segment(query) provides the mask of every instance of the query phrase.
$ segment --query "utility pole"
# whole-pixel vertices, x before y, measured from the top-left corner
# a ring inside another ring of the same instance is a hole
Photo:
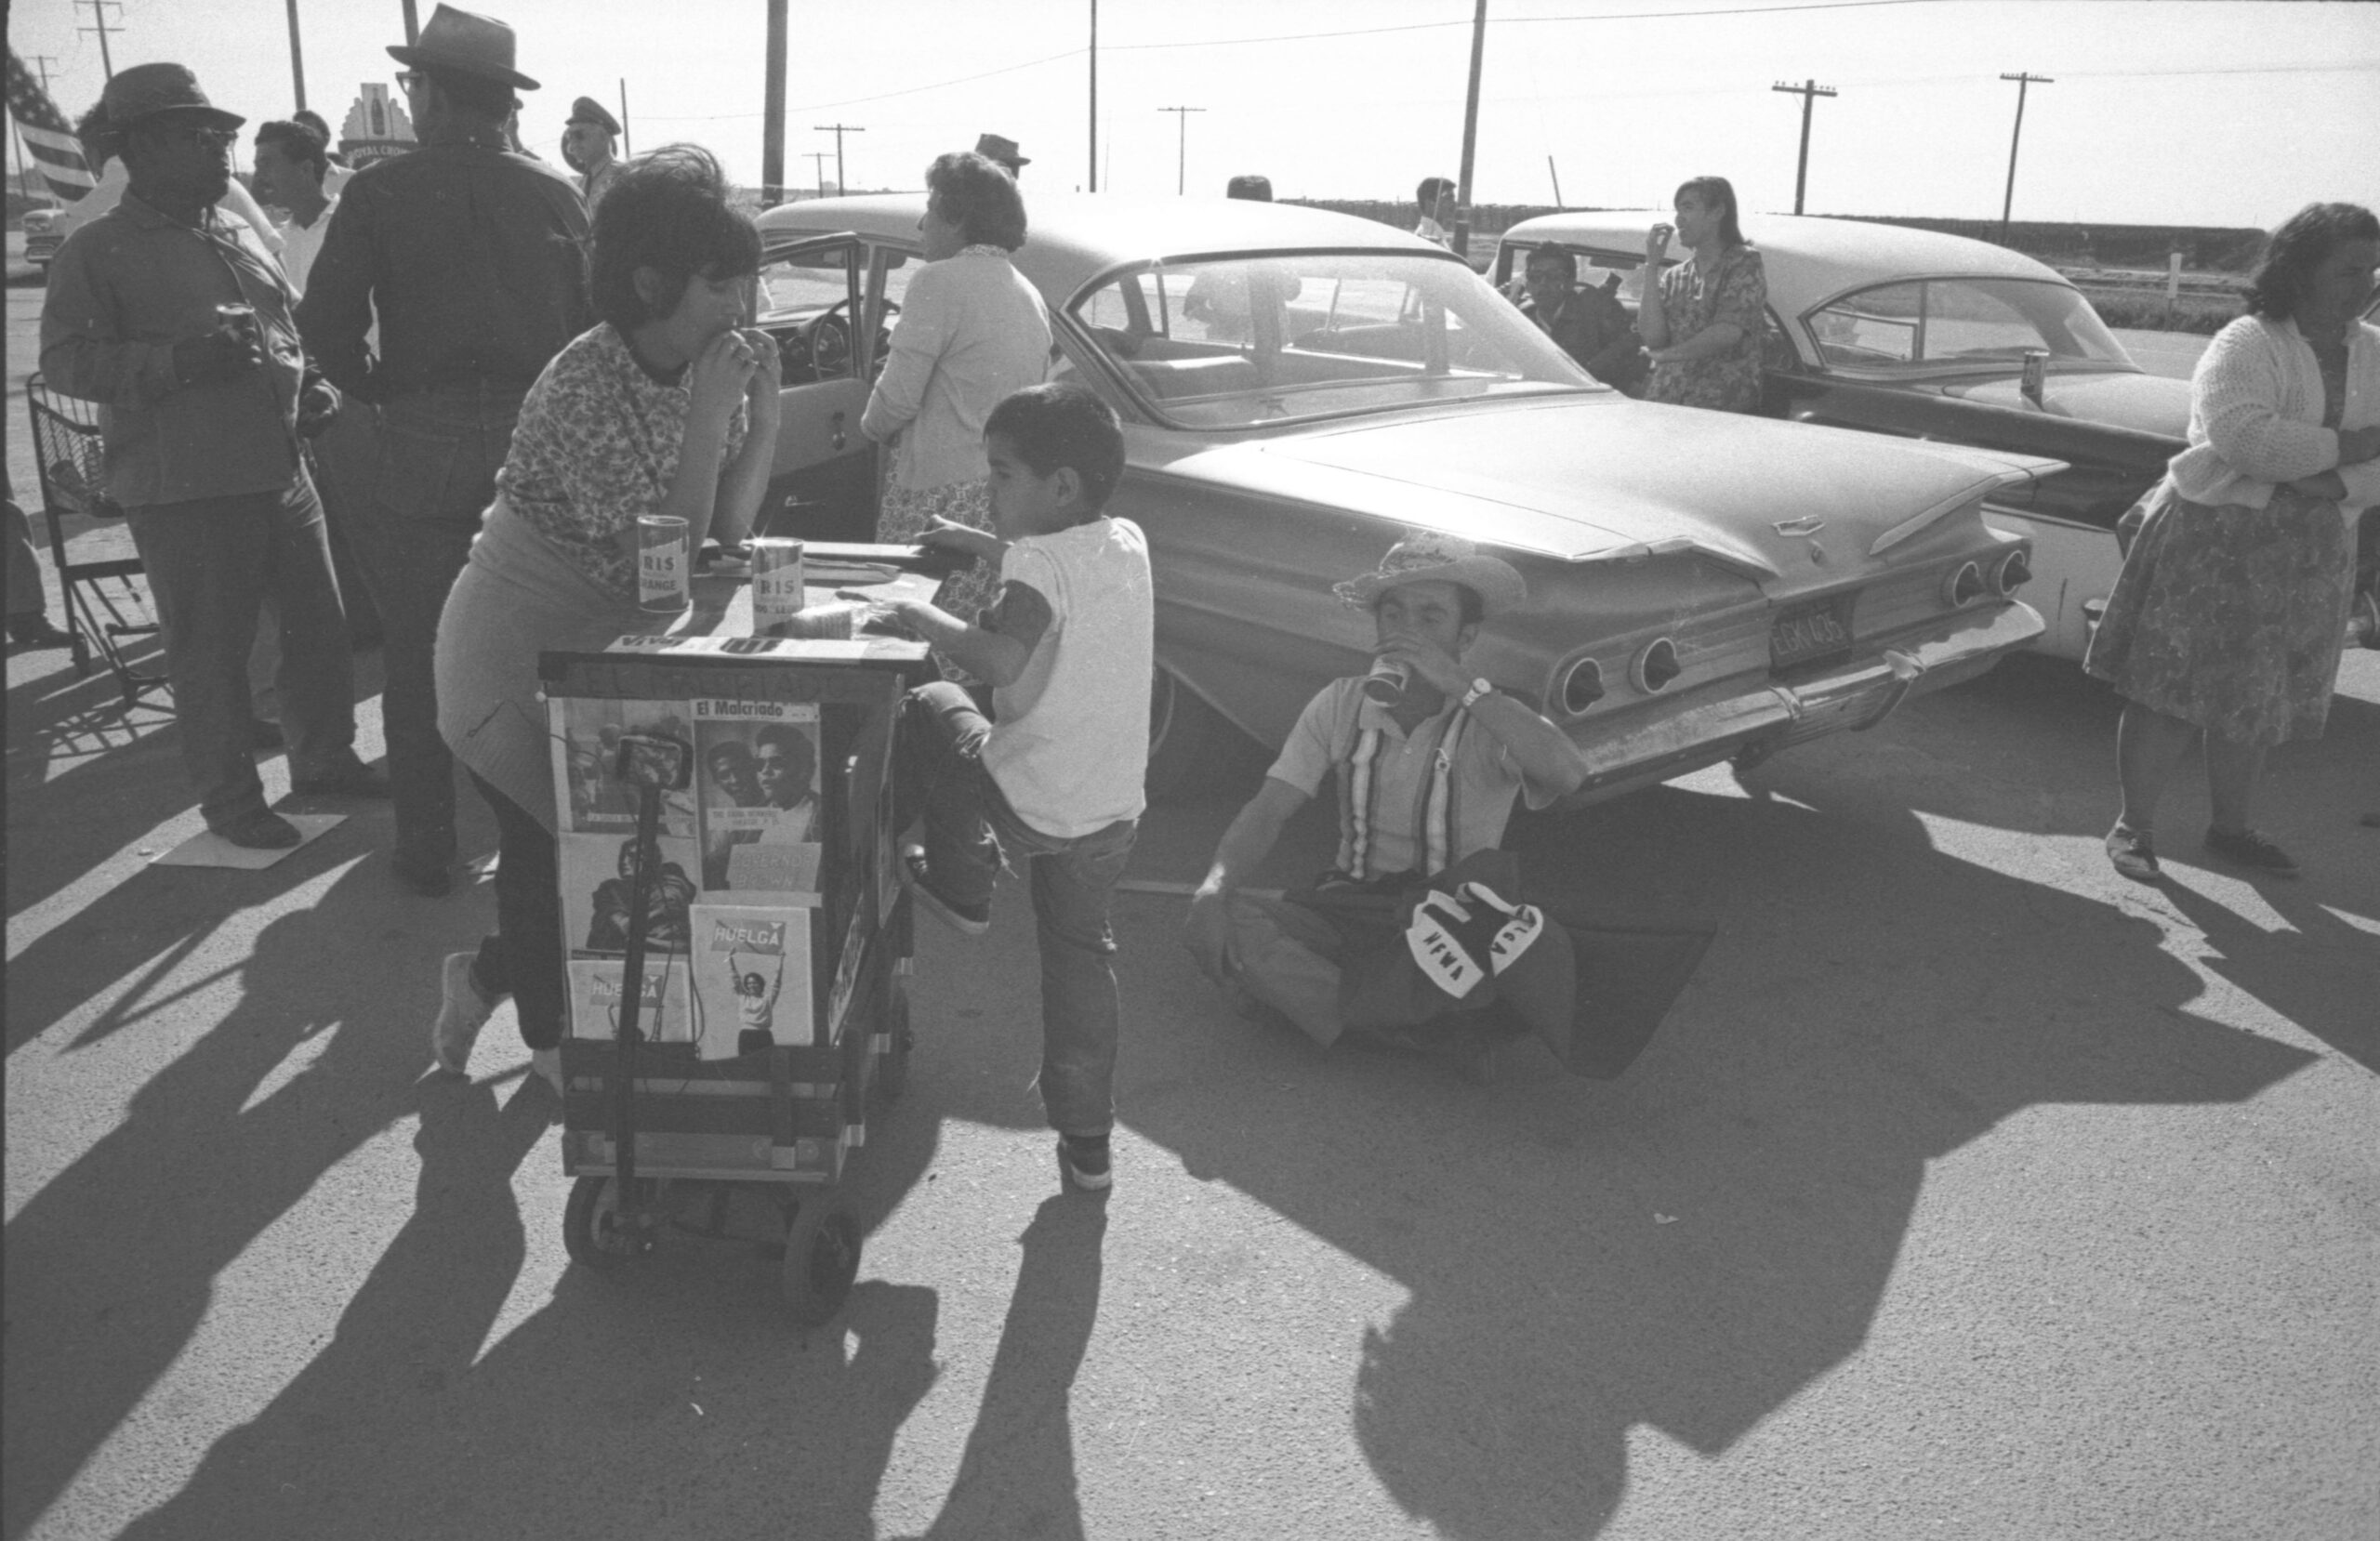
[[[1773,91],[1803,96],[1802,123],[1793,213],[1797,216],[1803,214],[1812,113],[1815,99],[1819,97],[1833,98],[1839,94],[1835,88],[1818,86],[1813,78],[1798,86],[1779,82],[1772,87]]]
[[[827,156],[826,151],[803,152],[813,160],[816,179],[817,196],[823,198],[825,194],[823,174],[823,165]]]
[[[416,14],[416,0],[402,0],[403,20],[408,47],[417,44],[419,31]]]
[[[1177,197],[1186,192],[1186,118],[1189,113],[1206,112],[1203,107],[1183,106],[1172,106],[1157,109],[1160,112],[1177,113],[1178,130]]]
[[[2054,79],[2020,72],[2001,72],[1999,79],[2005,81],[2014,81],[2019,84],[2019,97],[2012,138],[2007,181],[2001,229],[2000,242],[2003,246],[2008,244],[2014,185],[2027,89],[2030,84],[2054,84]]]
[[[306,99],[298,0],[286,0],[286,7],[296,108],[300,111],[306,108]]]
[[[1473,196],[1473,183],[1488,4],[1488,0],[1477,0],[1472,42],[1461,152],[1459,175],[1456,222],[1452,237],[1453,253],[1467,259]]]
[[[784,197],[785,106],[787,46],[787,0],[767,0],[764,70],[764,108],[761,204],[764,208],[775,206]]]
[[[99,37],[105,78],[112,81],[112,59],[108,44],[108,36],[111,32],[124,30],[120,21],[112,26],[106,21],[104,9],[112,6],[121,13],[122,7],[118,0],[71,0],[74,8],[78,9],[84,5],[90,5],[94,14],[94,26],[77,26],[77,32],[89,33],[96,32]]]
[[[1089,94],[1089,191],[1097,192],[1099,184],[1098,148],[1098,86],[1097,57],[1098,20],[1097,0],[1090,0]]]
[[[625,77],[619,77],[620,121],[622,125],[622,159],[633,158],[632,140],[629,134],[630,120]]]
[[[838,169],[838,195],[848,193],[848,185],[845,175],[842,136],[846,133],[866,132],[865,126],[843,125],[840,123],[828,125],[813,125],[814,131],[834,133],[836,137],[836,149],[835,153]]]

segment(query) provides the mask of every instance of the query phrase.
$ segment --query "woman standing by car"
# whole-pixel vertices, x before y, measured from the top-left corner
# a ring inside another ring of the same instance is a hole
[[[1675,227],[1657,223],[1646,235],[1646,271],[1636,325],[1654,368],[1645,400],[1741,413],[1756,412],[1761,396],[1761,353],[1766,305],[1766,287],[1762,260],[1740,233],[1736,195],[1727,178],[1705,176],[1685,181],[1674,194]],[[1661,272],[1673,234],[1692,251],[1686,261]]]
[[[2380,497],[2380,329],[2361,320],[2380,261],[2380,220],[2360,205],[2319,203],[2298,212],[2275,231],[2245,293],[2247,312],[2217,335],[2194,374],[2188,445],[2148,497],[2147,518],[2122,568],[2084,665],[2127,698],[2117,736],[2122,808],[2105,847],[2118,873],[2146,882],[2161,876],[2152,843],[2154,817],[2164,784],[2193,734],[2203,731],[2212,814],[2205,849],[2229,863],[2274,876],[2294,876],[2295,863],[2250,824],[2251,802],[2269,745],[2322,732],[2340,658],[2354,567],[2352,533],[2359,513]]]
[[[497,929],[472,953],[447,956],[432,1047],[441,1069],[461,1073],[476,1034],[498,998],[511,993],[536,1071],[560,1089],[559,1046],[567,1012],[549,732],[536,677],[540,650],[602,647],[621,634],[651,629],[638,599],[638,516],[683,518],[694,547],[708,533],[732,542],[748,530],[767,485],[779,423],[778,352],[763,335],[738,330],[748,282],[759,267],[760,238],[750,217],[733,207],[717,161],[695,146],[669,146],[623,168],[594,221],[590,297],[602,321],[553,358],[525,398],[490,512],[443,612],[435,651],[441,731],[496,817],[501,854],[496,875]]]
[[[1009,259],[1026,239],[1025,211],[1012,177],[979,153],[953,152],[939,156],[925,173],[930,199],[919,225],[926,265],[910,283],[890,337],[889,356],[862,416],[862,428],[873,441],[893,443],[891,472],[879,513],[878,539],[890,543],[912,542],[939,519],[989,531],[988,467],[982,442],[983,425],[993,407],[1013,391],[1043,381],[1050,359],[1051,332],[1042,297]],[[969,617],[991,600],[998,574],[982,564],[954,579],[939,602],[951,612]]]

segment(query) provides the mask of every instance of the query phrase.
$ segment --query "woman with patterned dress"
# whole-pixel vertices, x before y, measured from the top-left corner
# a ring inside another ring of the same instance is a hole
[[[669,146],[624,167],[593,220],[592,301],[602,321],[553,358],[525,399],[493,505],[441,617],[436,653],[441,731],[495,814],[500,836],[496,933],[443,964],[443,1008],[431,1034],[438,1066],[461,1074],[476,1034],[501,995],[511,994],[535,1069],[560,1091],[559,1047],[568,1013],[550,740],[536,672],[541,650],[600,649],[621,634],[652,628],[638,601],[638,518],[643,514],[684,518],[695,547],[708,534],[732,543],[748,532],[768,482],[779,424],[778,352],[765,336],[737,327],[761,248],[753,220],[728,204],[728,187],[715,159],[694,146]]]
[[[2205,849],[2232,864],[2275,876],[2295,876],[2294,861],[2250,824],[2251,803],[2269,745],[2322,733],[2341,655],[2354,571],[2352,533],[2361,511],[2380,502],[2380,330],[2362,321],[2380,260],[2380,220],[2360,205],[2319,203],[2300,211],[2272,234],[2245,295],[2247,312],[2218,334],[2195,370],[2187,445],[2146,500],[2148,516],[2127,557],[2084,663],[2088,672],[2109,682],[2127,699],[2117,734],[2122,810],[2104,843],[2117,872],[2139,882],[2161,877],[2153,845],[2154,816],[2165,781],[2193,736],[2202,732],[2212,810]]]
[[[1658,224],[1648,231],[1646,252],[1647,281],[1643,288],[1636,325],[1654,368],[1645,397],[1647,401],[1742,413],[1756,412],[1761,397],[1761,361],[1767,304],[1764,264],[1740,232],[1736,195],[1726,178],[1699,177],[1681,184],[1674,196],[1675,225]],[[1673,234],[1693,254],[1686,261],[1661,272]]]
[[[1026,239],[1025,211],[1013,178],[1001,166],[979,154],[957,151],[939,156],[927,170],[929,205],[919,223],[926,265],[910,282],[890,336],[889,355],[862,416],[862,430],[878,442],[892,444],[891,469],[879,509],[878,540],[908,544],[942,521],[989,531],[988,467],[982,442],[984,419],[1009,394],[1044,380],[1050,360],[1051,334],[1044,301],[1009,259]],[[981,563],[951,579],[937,601],[950,612],[969,618],[991,602],[998,586],[997,572]]]

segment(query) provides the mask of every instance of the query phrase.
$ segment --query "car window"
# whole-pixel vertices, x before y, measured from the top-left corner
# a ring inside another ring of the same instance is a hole
[[[1553,343],[1464,264],[1403,254],[1282,253],[1261,257],[1153,265],[1118,275],[1078,298],[1070,313],[1106,359],[1158,415],[1185,427],[1232,428],[1376,410],[1448,398],[1551,389],[1599,389]]]
[[[760,323],[806,317],[848,298],[848,252],[845,246],[803,252],[794,257],[763,262],[758,274],[755,306]]]
[[[2044,350],[2056,361],[2125,365],[2129,359],[2080,292],[2066,284],[2047,280],[1947,279],[1900,282],[1863,290],[1813,311],[1805,319],[1808,334],[1828,366],[1850,368],[2018,362],[2027,350]]]

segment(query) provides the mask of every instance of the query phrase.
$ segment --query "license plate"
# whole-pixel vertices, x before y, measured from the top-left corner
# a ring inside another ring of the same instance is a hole
[[[1853,644],[1852,617],[1857,593],[1848,593],[1791,606],[1779,612],[1773,621],[1771,638],[1772,669],[1779,671],[1848,651]]]

